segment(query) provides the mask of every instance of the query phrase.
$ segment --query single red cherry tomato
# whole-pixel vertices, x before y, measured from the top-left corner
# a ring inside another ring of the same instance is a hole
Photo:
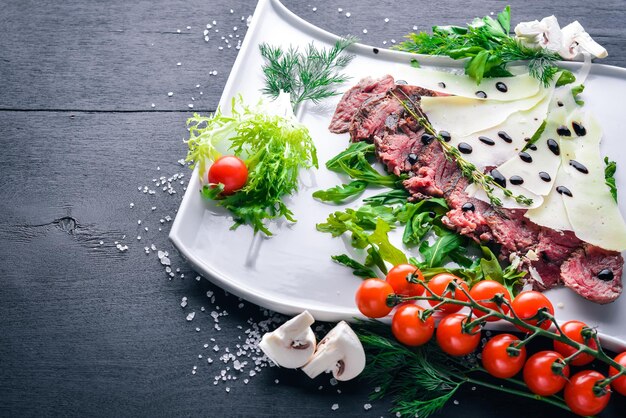
[[[543,396],[550,396],[560,391],[565,385],[569,376],[569,366],[565,365],[561,370],[559,375],[559,361],[564,360],[560,353],[552,351],[542,351],[535,354],[528,359],[524,367],[523,374],[524,381],[531,392]]]
[[[563,333],[571,339],[581,344],[585,344],[591,348],[596,349],[598,348],[595,340],[589,338],[586,342],[582,334],[584,328],[588,328],[586,324],[580,321],[573,320],[565,323],[560,326]],[[571,346],[555,340],[554,343],[554,350],[566,357],[573,355],[577,350]],[[571,360],[569,364],[576,366],[582,366],[590,363],[595,359],[592,355],[584,353],[580,353]]]
[[[391,326],[393,334],[399,342],[409,346],[417,346],[422,345],[430,340],[434,332],[435,324],[432,315],[424,320],[420,319],[420,312],[425,311],[422,307],[412,304],[406,304],[398,308],[394,314]]]
[[[623,375],[610,383],[613,389],[622,395],[626,396],[626,375]],[[625,367],[626,367],[626,352],[621,352],[623,353],[617,355],[614,359],[616,362]],[[618,373],[617,369],[611,366],[609,369],[609,376],[612,377]]]
[[[509,302],[511,301],[510,292],[500,283],[493,280],[482,280],[471,288],[470,295],[479,305],[498,311],[498,305],[494,302],[488,301],[493,298],[498,294],[500,294]],[[476,317],[480,318],[486,315],[485,320],[490,321],[496,321],[500,319],[492,315],[488,315],[484,312],[478,309],[473,309],[472,312]],[[507,314],[509,311],[509,307],[503,304],[499,307],[503,314]]]
[[[440,273],[431,278],[427,285],[429,290],[436,295],[467,302],[469,300],[466,295],[461,289],[462,288],[469,294],[469,287],[462,279],[452,274],[446,273]],[[436,308],[439,310],[446,313],[451,313],[458,312],[463,306],[450,303],[445,303]],[[454,290],[454,297],[451,289],[448,286],[453,282],[455,282],[457,286]],[[432,306],[436,306],[439,302],[434,300],[428,300],[429,304]],[[430,296],[430,292],[426,292],[426,296]]]
[[[468,319],[467,315],[459,313],[453,313],[443,318],[439,323],[436,334],[436,340],[443,351],[454,356],[461,356],[466,355],[474,351],[480,342],[480,328],[477,326],[474,327],[471,333],[464,330],[464,327]]]
[[[380,318],[386,316],[391,312],[392,308],[387,305],[387,296],[394,293],[393,288],[386,281],[375,278],[363,280],[356,293],[355,300],[360,313],[370,318]]]
[[[565,402],[572,412],[578,415],[585,416],[591,416],[599,414],[607,405],[610,399],[611,392],[606,388],[597,388],[595,383],[605,378],[601,373],[593,370],[584,370],[571,377],[570,381],[566,384],[564,392],[564,398]]]
[[[538,319],[529,319],[537,314],[540,309],[545,308],[550,314],[554,315],[554,309],[552,304],[542,293],[535,291],[525,291],[516,296],[511,305],[513,310],[521,320],[529,324],[536,326],[538,325]],[[551,324],[551,320],[544,320],[539,326],[543,329],[548,329]],[[525,332],[529,332],[529,329],[525,327],[515,325],[521,330]]]
[[[523,368],[526,358],[526,349],[523,345],[516,354],[509,353],[508,348],[519,342],[519,338],[509,334],[499,334],[488,341],[485,345],[482,351],[482,362],[483,366],[492,376],[500,378],[509,378],[517,374]]]
[[[422,285],[410,282],[407,278],[413,277],[417,280],[423,281],[424,277],[421,271],[415,266],[408,264],[401,264],[392,268],[388,273],[385,280],[391,285],[397,295],[406,296],[419,296],[425,291]]]
[[[208,172],[208,180],[210,184],[215,184],[222,183],[224,186],[223,195],[229,195],[242,188],[246,183],[248,176],[248,170],[244,162],[236,156],[223,156],[214,161]]]

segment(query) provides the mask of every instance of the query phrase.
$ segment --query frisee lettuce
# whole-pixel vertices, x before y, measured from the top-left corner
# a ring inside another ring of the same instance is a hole
[[[298,175],[300,170],[318,166],[317,154],[314,144],[307,128],[294,119],[288,95],[279,97],[275,102],[270,103],[260,102],[255,108],[245,105],[241,96],[232,100],[231,115],[226,115],[219,110],[210,118],[194,114],[187,122],[190,134],[187,161],[193,161],[192,169],[197,165],[202,179],[206,178],[207,165],[221,155],[218,146],[244,159],[249,173],[247,183],[242,189],[231,195],[223,197],[214,189],[215,185],[205,184],[201,192],[204,198],[215,201],[217,205],[227,208],[233,215],[235,222],[233,229],[242,224],[250,224],[256,232],[261,231],[270,236],[272,235],[265,222],[282,217],[295,223],[294,215],[281,198],[292,194],[298,190]]]

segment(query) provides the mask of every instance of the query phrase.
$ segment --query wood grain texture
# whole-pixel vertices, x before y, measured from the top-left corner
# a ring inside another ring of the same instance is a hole
[[[219,36],[245,32],[241,19],[254,12],[254,1],[125,1],[93,2],[78,0],[64,2],[7,0],[0,11],[0,145],[2,152],[0,200],[0,247],[4,252],[0,268],[0,416],[172,416],[251,417],[387,416],[388,402],[375,402],[368,412],[362,408],[372,387],[358,381],[331,387],[327,376],[311,381],[296,371],[265,369],[245,386],[242,374],[236,382],[212,384],[222,368],[217,357],[240,343],[249,320],[263,320],[263,311],[226,294],[195,275],[166,240],[170,222],[160,220],[175,214],[190,172],[175,161],[184,156],[185,119],[189,116],[187,104],[193,103],[195,109],[214,110],[236,55],[236,48],[217,49],[226,45]],[[351,6],[337,2],[285,1],[289,8],[310,22],[338,34],[356,33],[367,43],[379,46],[399,39],[416,24],[421,30],[438,23],[460,23],[503,7],[502,1],[435,2],[399,2],[367,0]],[[605,63],[626,66],[626,32],[622,23],[626,10],[623,0],[597,3],[591,15],[584,1],[556,4],[534,1],[512,1],[515,22],[555,13],[564,23],[576,18],[611,52]],[[560,410],[469,386],[441,413],[440,417],[563,416]],[[170,252],[175,278],[170,279],[154,253],[144,254],[144,245]],[[155,186],[152,180],[184,172],[185,177],[173,184],[178,193],[170,195]],[[207,290],[215,293],[217,305],[230,314],[220,318],[221,331],[215,330]],[[621,417],[626,403],[616,395],[604,417]],[[216,19],[209,43],[203,40],[202,30]],[[127,253],[118,251],[115,241],[129,245]],[[197,316],[189,323],[184,317],[193,310]],[[188,307],[180,308],[181,297],[188,297]],[[156,194],[142,193],[146,185]],[[211,352],[216,343],[221,353]],[[338,402],[339,411],[330,410]]]

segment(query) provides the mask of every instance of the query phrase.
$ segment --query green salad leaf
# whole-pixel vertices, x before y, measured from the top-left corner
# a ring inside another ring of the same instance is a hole
[[[615,161],[610,161],[608,157],[605,157],[604,161],[605,165],[605,182],[608,187],[613,198],[617,204],[617,191],[615,175],[617,169],[617,165]]]
[[[264,222],[282,217],[295,223],[293,214],[283,201],[284,196],[292,194],[298,190],[298,178],[299,170],[318,166],[316,150],[307,128],[290,115],[290,106],[279,103],[260,104],[256,107],[248,107],[240,97],[232,101],[231,115],[226,115],[219,110],[211,117],[204,117],[196,114],[187,121],[191,138],[187,141],[189,148],[187,159],[198,165],[202,177],[204,177],[207,163],[215,160],[220,154],[217,150],[217,144],[229,144],[228,148],[233,154],[243,157],[249,173],[247,183],[242,189],[231,195],[223,197],[208,184],[202,190],[203,197],[215,201],[217,205],[227,208],[232,213],[235,220],[234,229],[242,224],[250,224],[256,232],[261,231],[268,235],[272,235]],[[277,108],[275,114],[268,111],[273,105]]]
[[[433,55],[444,55],[456,59],[467,59],[465,66],[465,72],[479,84],[484,77],[505,77],[513,75],[507,70],[507,64],[518,61],[526,61],[530,74],[547,86],[558,72],[556,64],[560,57],[557,53],[551,52],[541,48],[533,48],[523,45],[520,41],[509,35],[511,18],[509,5],[494,18],[489,16],[477,19],[465,27],[455,26],[434,26],[431,34],[425,32],[411,33],[406,36],[407,40],[394,47],[396,49],[413,53]]]

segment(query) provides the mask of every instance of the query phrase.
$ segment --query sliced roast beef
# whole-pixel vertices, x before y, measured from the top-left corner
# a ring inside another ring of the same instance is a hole
[[[343,133],[348,132],[356,109],[360,108],[364,101],[379,95],[386,95],[387,91],[395,86],[394,78],[389,75],[377,80],[368,77],[361,80],[360,82],[345,93],[337,107],[329,127],[330,131],[336,133]]]
[[[583,244],[581,248],[576,249],[571,255],[561,266],[561,276],[565,285],[583,297],[601,304],[609,303],[615,300],[622,292],[622,284],[621,280],[623,265],[623,259],[619,253],[604,250],[588,244]]]
[[[369,141],[375,144],[378,157],[390,173],[409,175],[403,184],[411,195],[410,200],[414,201],[432,197],[444,197],[451,209],[442,220],[446,226],[481,243],[495,242],[500,245],[503,260],[514,254],[522,259],[521,267],[529,272],[527,279],[536,290],[545,290],[561,284],[568,286],[585,298],[600,303],[607,303],[616,299],[622,291],[621,276],[624,261],[620,253],[604,250],[582,242],[571,232],[562,232],[535,225],[524,217],[525,210],[495,209],[487,203],[471,197],[465,191],[469,181],[462,175],[455,162],[447,159],[440,144],[424,134],[424,130],[404,108],[402,101],[408,98],[414,105],[419,106],[420,97],[438,95],[434,92],[410,85],[395,85],[390,75],[377,80],[367,78],[362,80],[345,94],[339,104],[330,126],[331,132],[350,132],[352,141]]]

